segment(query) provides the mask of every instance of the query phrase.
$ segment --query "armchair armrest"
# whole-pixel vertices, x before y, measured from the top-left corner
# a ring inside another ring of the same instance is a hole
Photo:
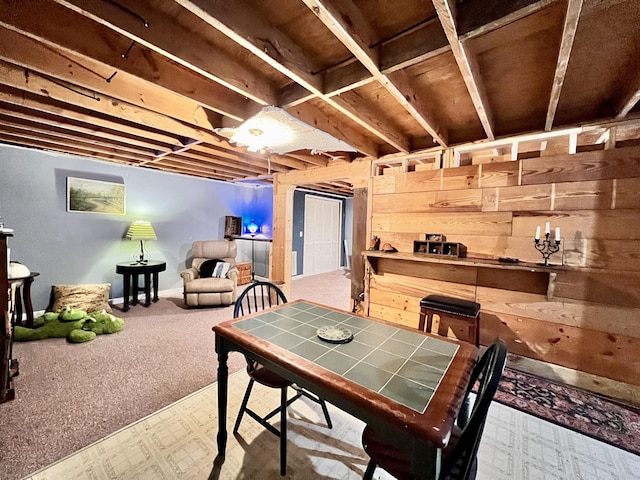
[[[183,283],[187,283],[197,278],[199,278],[199,274],[197,270],[193,267],[191,267],[183,271],[179,274],[183,279]]]

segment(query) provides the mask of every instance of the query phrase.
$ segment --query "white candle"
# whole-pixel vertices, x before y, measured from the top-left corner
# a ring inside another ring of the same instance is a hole
[[[550,222],[546,222],[545,229],[545,234],[550,234]]]
[[[540,226],[538,226],[536,227],[535,240],[539,240],[540,238]]]
[[[555,232],[555,240],[558,241],[560,240],[560,228],[558,227],[556,227]]]

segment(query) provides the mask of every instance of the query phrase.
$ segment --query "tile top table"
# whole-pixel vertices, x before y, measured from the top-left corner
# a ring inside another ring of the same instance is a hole
[[[223,457],[226,444],[227,356],[229,351],[239,351],[365,422],[396,439],[399,446],[415,453],[413,470],[422,478],[437,478],[441,449],[446,445],[477,355],[477,350],[474,346],[379,320],[363,317],[304,300],[298,300],[249,316],[225,322],[214,327],[219,364],[219,426],[218,439],[219,455]],[[349,329],[354,338],[346,343],[330,343],[318,337],[318,328],[327,326]]]
[[[332,310],[306,302],[289,304],[275,311],[269,311],[235,323],[235,327],[298,355],[332,372],[410,408],[420,413],[424,412],[460,345],[421,335],[416,331],[410,331]],[[317,329],[325,326],[343,327],[353,333],[353,340],[347,343],[330,343],[318,337]]]

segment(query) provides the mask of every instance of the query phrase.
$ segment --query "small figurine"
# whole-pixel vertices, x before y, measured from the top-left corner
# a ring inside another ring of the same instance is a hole
[[[370,242],[370,246],[368,250],[371,251],[375,251],[379,250],[380,244],[380,239],[378,236],[374,236],[372,240]]]

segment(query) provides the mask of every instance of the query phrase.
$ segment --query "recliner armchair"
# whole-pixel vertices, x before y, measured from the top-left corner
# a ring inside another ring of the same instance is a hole
[[[219,240],[197,241],[192,244],[192,266],[180,273],[183,280],[183,292],[185,305],[189,307],[227,305],[233,304],[237,298],[237,279],[238,273],[235,265],[236,261],[237,247],[234,240]],[[201,269],[206,261],[215,259],[232,264],[226,277],[217,278],[213,277],[201,277]]]

